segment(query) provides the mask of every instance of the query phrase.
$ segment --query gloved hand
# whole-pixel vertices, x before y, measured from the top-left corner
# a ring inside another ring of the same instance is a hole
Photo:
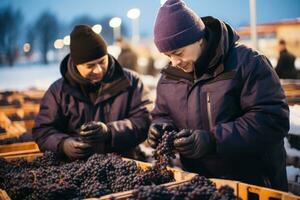
[[[60,144],[60,148],[67,157],[72,160],[78,159],[82,159],[87,157],[91,155],[92,153],[92,149],[90,145],[79,140],[81,139],[78,138],[71,137],[64,139]]]
[[[175,139],[174,144],[175,149],[179,152],[179,154],[187,158],[196,159],[201,157],[207,154],[213,150],[215,146],[215,142],[210,132],[203,130],[194,130],[184,129],[179,132],[176,136],[177,139]]]
[[[88,143],[104,143],[110,140],[111,138],[111,133],[107,125],[101,122],[92,121],[87,123],[86,123],[81,126],[80,135],[83,140],[84,141]]]
[[[149,145],[153,148],[156,148],[161,139],[164,132],[167,131],[171,131],[176,129],[171,125],[166,123],[162,123],[158,124],[156,123],[152,123],[154,124],[151,124],[148,132],[148,136],[147,141]]]

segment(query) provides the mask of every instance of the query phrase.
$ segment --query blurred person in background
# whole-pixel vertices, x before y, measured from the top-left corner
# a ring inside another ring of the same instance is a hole
[[[137,53],[133,50],[130,44],[122,37],[117,39],[117,44],[121,49],[121,51],[117,59],[121,66],[125,68],[133,70],[138,72],[138,57]]]
[[[279,57],[277,65],[275,69],[280,79],[297,79],[297,71],[295,67],[295,56],[288,51],[287,49],[285,40],[281,39],[279,42],[278,46],[279,50]]]
[[[33,130],[33,135],[37,143],[42,151],[50,150],[62,156],[72,160],[86,158],[94,153],[116,152],[121,154],[126,157],[130,157],[132,150],[138,145],[146,139],[148,129],[150,122],[150,111],[152,104],[147,96],[147,90],[144,86],[139,77],[135,72],[123,68],[114,57],[107,53],[107,45],[103,38],[99,35],[93,32],[89,26],[83,25],[77,25],[73,30],[71,34],[70,53],[62,61],[60,67],[62,78],[54,82],[47,91],[41,102],[39,113],[36,118]]]
[[[154,30],[154,41],[159,51],[169,57],[170,63],[162,70],[162,74],[157,86],[157,96],[154,109],[152,113],[153,120],[149,130],[147,142],[155,149],[165,131],[178,130],[174,144],[175,150],[179,153],[182,164],[185,170],[203,175],[210,178],[220,178],[240,181],[256,185],[287,191],[286,158],[283,138],[287,135],[289,128],[289,110],[280,81],[269,61],[265,56],[254,50],[238,43],[239,37],[232,27],[226,23],[210,16],[201,18],[182,1],[178,0],[168,0],[159,10],[156,19]]]

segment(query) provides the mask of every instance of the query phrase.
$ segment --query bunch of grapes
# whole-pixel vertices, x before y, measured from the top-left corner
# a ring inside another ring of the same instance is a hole
[[[195,176],[191,181],[182,185],[172,188],[167,188],[163,186],[142,186],[134,190],[132,196],[129,200],[145,200],[143,199],[152,200],[162,199],[165,200],[199,200],[197,199],[206,200],[235,200],[239,199],[234,195],[234,190],[228,186],[223,186],[217,189],[214,183],[204,177],[200,176]]]
[[[154,157],[156,160],[156,165],[160,166],[163,168],[165,168],[170,162],[172,158],[176,158],[174,150],[174,141],[176,138],[176,136],[177,132],[175,131],[169,131],[171,132],[165,131],[159,143],[154,152]]]
[[[131,200],[146,200],[144,199],[151,200],[165,200],[172,199],[173,195],[172,192],[165,187],[163,186],[157,186],[154,185],[150,186],[144,186],[137,188],[139,189],[134,190],[131,198],[128,199]]]

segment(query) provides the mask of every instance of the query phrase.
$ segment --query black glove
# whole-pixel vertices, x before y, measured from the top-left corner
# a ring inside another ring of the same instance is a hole
[[[92,153],[92,149],[90,145],[79,140],[81,139],[78,138],[70,137],[63,140],[60,145],[60,148],[67,157],[72,160],[78,159],[82,159],[87,157],[91,155]]]
[[[184,129],[179,132],[176,136],[177,139],[175,139],[174,144],[175,149],[179,152],[179,154],[187,158],[196,159],[201,157],[209,153],[214,150],[215,144],[215,143],[210,132],[203,130],[194,130]]]
[[[92,121],[87,123],[86,123],[81,126],[80,135],[84,142],[91,143],[91,144],[96,143],[104,143],[109,141],[110,139],[111,141],[111,133],[107,125],[101,122]]]
[[[152,124],[151,124],[150,128],[149,128],[147,141],[149,145],[153,148],[156,148],[158,144],[161,139],[164,132],[167,131],[171,131],[176,129],[171,125],[166,123],[162,123],[158,124],[154,123]]]

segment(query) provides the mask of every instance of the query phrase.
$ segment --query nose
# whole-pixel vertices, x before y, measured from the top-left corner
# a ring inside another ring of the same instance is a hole
[[[100,65],[101,64],[95,64],[94,68],[93,69],[93,73],[97,74],[102,72],[103,71]]]
[[[182,61],[181,60],[181,59],[175,56],[172,56],[171,59],[172,66],[176,66],[180,65]]]

